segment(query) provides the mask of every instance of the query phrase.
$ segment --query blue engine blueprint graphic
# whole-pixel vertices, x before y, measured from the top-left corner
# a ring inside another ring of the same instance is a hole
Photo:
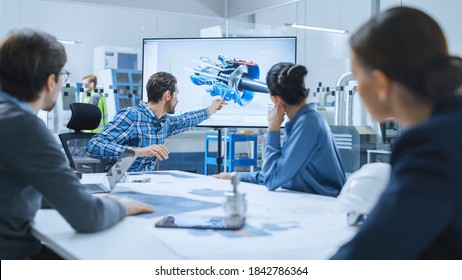
[[[218,62],[214,62],[207,57],[203,56],[200,57],[202,63],[195,67],[194,72],[190,77],[191,81],[198,86],[206,85],[206,90],[212,96],[219,96],[228,101],[233,101],[241,106],[244,106],[251,102],[256,92],[268,93],[268,89],[265,83],[259,80],[260,76],[260,70],[258,64],[252,61],[239,59],[231,59],[219,54]]]
[[[157,210],[153,213],[146,213],[136,215],[139,217],[143,217],[147,218],[164,216],[187,212],[200,210],[212,208],[221,207],[221,204],[217,203],[208,202],[175,196],[157,195],[130,191],[120,192],[114,193],[114,195],[127,197],[141,201],[152,206]]]

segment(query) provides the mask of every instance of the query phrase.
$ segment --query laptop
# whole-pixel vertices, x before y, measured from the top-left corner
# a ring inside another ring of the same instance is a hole
[[[108,172],[104,177],[101,182],[95,184],[95,183],[82,184],[83,188],[91,193],[108,193],[112,191],[116,185],[116,184],[120,182],[122,178],[124,178],[126,173],[130,167],[139,156],[139,154],[133,150],[127,149],[111,168]]]

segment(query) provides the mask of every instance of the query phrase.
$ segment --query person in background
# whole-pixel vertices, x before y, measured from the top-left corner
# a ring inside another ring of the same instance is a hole
[[[268,115],[268,132],[265,147],[265,160],[260,172],[241,172],[239,176],[242,181],[265,185],[270,190],[274,190],[280,187],[291,190],[336,197],[346,180],[345,171],[331,131],[324,119],[317,111],[315,103],[307,104],[308,91],[305,87],[304,79],[308,72],[305,66],[288,63],[278,63],[269,70],[266,80],[272,101],[276,107]],[[285,114],[289,120],[285,126],[285,139],[284,144],[281,148],[281,126]],[[214,178],[226,179],[230,177],[230,173],[220,173]]]
[[[64,47],[52,35],[36,30],[24,29],[8,34],[0,44],[0,129],[2,133],[0,140],[0,211],[0,259],[34,259],[59,257],[32,236],[30,225],[44,198],[55,208],[77,232],[95,232],[106,228],[120,221],[124,216],[153,211],[152,207],[134,200],[109,195],[97,197],[85,192],[81,186],[78,178],[70,168],[60,147],[43,122],[36,115],[40,109],[52,110],[62,86],[70,73],[63,69],[67,59]]]
[[[101,120],[99,126],[95,129],[90,132],[96,133],[102,130],[108,122],[108,116],[106,100],[103,94],[99,92],[95,89],[97,84],[97,77],[91,74],[83,77],[82,81],[82,85],[84,89],[84,103],[92,104],[98,106],[101,112]]]
[[[352,63],[352,71],[358,82],[358,91],[367,108],[375,120],[383,121],[393,117],[406,129],[392,150],[390,181],[375,207],[368,216],[353,239],[338,250],[332,259],[462,259],[462,129],[462,58],[449,55],[446,39],[442,30],[432,18],[418,10],[406,7],[396,7],[383,12],[371,19],[352,35],[350,40]]]
[[[137,106],[126,108],[120,111],[104,129],[90,139],[86,146],[87,152],[93,156],[108,159],[114,161],[123,154],[126,149],[132,149],[139,152],[140,156],[131,167],[129,171],[141,172],[155,170],[156,160],[167,160],[169,152],[163,141],[168,137],[189,130],[208,118],[227,104],[222,98],[213,100],[210,106],[204,109],[185,113],[177,116],[170,115],[175,113],[175,108],[179,101],[178,96],[179,92],[176,78],[172,74],[165,72],[159,72],[151,75],[146,86],[148,102],[142,102]]]

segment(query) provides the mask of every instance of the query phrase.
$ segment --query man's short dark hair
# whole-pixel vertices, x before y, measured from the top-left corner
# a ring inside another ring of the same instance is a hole
[[[46,80],[51,74],[55,74],[57,83],[59,80],[60,73],[66,62],[67,58],[63,45],[57,41],[55,37],[47,33],[29,28],[9,33],[5,39],[0,44],[0,89],[5,92],[23,101],[28,102],[34,101],[39,98],[39,94],[46,82]]]
[[[156,103],[160,101],[162,97],[164,92],[169,91],[173,94],[176,89],[177,80],[172,74],[165,72],[157,72],[150,77],[147,83],[146,88],[147,92],[148,102],[152,102]]]

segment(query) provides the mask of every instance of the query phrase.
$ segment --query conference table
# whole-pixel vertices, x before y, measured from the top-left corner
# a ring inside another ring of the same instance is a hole
[[[152,205],[157,209],[154,213],[126,217],[118,223],[105,230],[94,233],[77,233],[54,209],[43,209],[39,210],[32,224],[32,234],[65,259],[105,259],[165,260],[188,259],[232,260],[248,259],[267,260],[292,259],[296,260],[315,259],[326,259],[335,253],[338,248],[355,234],[356,229],[347,225],[345,214],[340,211],[335,198],[284,190],[268,191],[264,186],[242,182],[238,186],[238,191],[245,193],[247,202],[246,223],[241,230],[186,229],[182,228],[159,228],[154,226],[157,221],[168,215],[180,216],[184,218],[200,216],[224,216],[223,204],[225,191],[232,191],[232,186],[230,180],[217,179],[213,177],[173,170],[128,174],[126,182],[117,184],[111,194],[132,197]],[[105,174],[84,174],[82,182],[98,182]]]

